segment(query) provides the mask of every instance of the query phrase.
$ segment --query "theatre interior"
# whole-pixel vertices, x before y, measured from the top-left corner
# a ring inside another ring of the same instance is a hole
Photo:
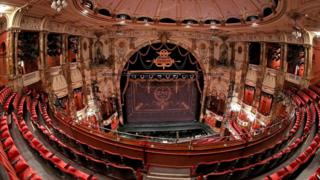
[[[320,178],[320,0],[0,0],[0,180],[227,180],[282,180],[316,180]]]

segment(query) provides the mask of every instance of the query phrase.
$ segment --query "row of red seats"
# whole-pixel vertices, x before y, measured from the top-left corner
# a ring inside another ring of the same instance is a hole
[[[261,161],[254,164],[250,164],[245,167],[240,168],[228,169],[222,172],[214,172],[207,175],[198,177],[200,179],[204,179],[202,178],[209,179],[225,179],[232,178],[243,179],[249,177],[253,177],[269,169],[271,169],[284,160],[291,156],[296,150],[304,141],[307,137],[308,136],[302,136],[301,138],[297,138],[292,144],[283,150],[266,159]],[[304,118],[303,114],[300,119],[298,115],[300,123]],[[299,115],[302,113],[298,113]]]
[[[98,179],[92,175],[90,175],[79,170],[78,170],[72,166],[61,159],[49,150],[36,138],[35,138],[22,117],[16,117],[14,113],[12,113],[15,122],[20,132],[24,138],[35,151],[39,153],[40,156],[48,162],[52,164],[55,168],[59,169],[62,174],[68,174],[77,179],[85,180],[94,179]]]
[[[259,161],[253,164],[249,164],[244,167],[238,168],[228,169],[222,172],[213,172],[204,176],[198,176],[198,179],[246,179],[254,177],[266,171],[275,167],[293,154],[298,147],[304,142],[301,138],[297,138],[291,145],[277,153],[261,161]]]
[[[296,177],[299,171],[300,170],[304,169],[307,164],[314,156],[316,152],[319,148],[320,142],[320,137],[318,133],[305,151],[303,152],[288,165],[282,168],[276,172],[266,177],[265,180],[269,180],[290,179]]]
[[[20,93],[16,93],[15,97],[13,101],[13,108],[16,109],[17,109],[20,101],[21,97]]]
[[[7,98],[13,91],[11,88],[6,87],[4,88],[0,91],[0,104],[3,104],[4,102]]]
[[[319,99],[319,95],[317,93],[310,89],[304,89],[304,91],[303,89],[304,93],[311,97],[313,101],[318,101]]]
[[[18,104],[17,113],[18,116],[23,116],[23,113],[25,101],[26,97],[24,96],[23,95]]]
[[[304,102],[304,104],[308,104],[313,101],[312,100],[307,94],[306,94],[301,90],[300,91],[299,90],[297,94]]]
[[[241,140],[248,141],[249,139],[248,135],[247,135],[242,131],[242,127],[241,129],[236,122],[237,121],[231,121],[230,124],[231,126],[237,133],[241,138]]]
[[[11,164],[7,158],[7,156],[3,149],[1,142],[0,145],[0,166],[1,170],[0,171],[3,170],[4,174],[5,173],[7,174],[3,175],[7,177],[7,179],[15,180],[19,180],[19,178],[18,178],[14,169]]]
[[[127,165],[137,170],[139,170],[144,168],[143,160],[139,158],[132,157],[125,155],[115,153],[95,147],[91,145],[85,143],[80,140],[74,138],[66,133],[61,129],[57,127],[53,124],[51,119],[47,113],[46,107],[43,104],[40,109],[41,115],[43,116],[45,123],[51,123],[46,125],[50,127],[51,127],[58,137],[64,141],[68,143],[73,144],[77,147],[79,146],[84,148],[81,149],[84,149],[86,153],[92,154],[92,152],[97,152],[95,153],[99,155],[110,156],[115,157],[111,159],[111,163],[112,162],[115,162],[119,164],[120,167],[122,163],[123,164]],[[112,160],[113,159],[118,159],[114,161],[112,161]]]
[[[289,136],[293,136],[295,133],[296,135],[296,133],[300,127],[304,118],[304,113],[302,109],[298,109],[300,110],[296,110],[295,114],[296,114],[295,122],[293,126],[289,132]]]
[[[306,109],[307,115],[307,119],[304,130],[305,133],[308,132],[306,133],[310,132],[311,129],[315,122],[316,114],[316,110],[314,104],[310,104],[308,108]]]
[[[15,144],[14,143],[12,136],[10,135],[9,128],[7,120],[7,116],[2,116],[0,124],[1,130],[0,128],[1,134],[1,141],[7,155],[8,160],[9,160],[16,172],[17,176],[23,180],[30,180],[28,179],[35,180],[41,180],[41,177],[37,175],[37,173],[29,166],[25,160],[20,154]]]
[[[316,180],[320,179],[320,167],[318,167],[318,168],[309,178],[309,180]],[[312,86],[309,88],[320,96],[320,88],[317,86]],[[317,106],[315,106],[318,114],[319,122],[320,120],[320,104],[319,102]],[[317,133],[320,134],[320,121],[318,124],[318,129]]]
[[[316,134],[316,135],[312,142],[304,152],[302,153],[296,158],[290,164],[285,167],[280,169],[276,172],[270,175],[265,178],[266,180],[271,179],[273,180],[284,179],[294,178],[298,173],[298,171],[304,169],[306,164],[313,158],[316,152],[319,148],[320,143],[320,139],[319,134]],[[307,120],[304,129],[304,136],[306,139],[308,134],[309,136],[311,127],[313,126],[316,119],[316,109],[313,103],[306,108],[307,118]],[[318,125],[319,127],[319,122]]]
[[[228,160],[221,161],[205,162],[198,163],[196,167],[194,174],[199,174],[198,178],[203,179],[201,178],[207,177],[205,178],[210,178],[211,176],[215,178],[219,176],[226,178],[230,176],[229,172],[230,173],[234,173],[232,170],[236,172],[241,173],[240,172],[247,175],[248,168],[257,168],[262,165],[264,161],[269,162],[276,161],[279,155],[274,157],[274,154],[279,152],[287,143],[291,137],[287,136],[276,143],[272,146],[264,149],[258,152],[251,154]],[[295,117],[300,120],[296,120],[296,123],[301,123],[302,119],[299,112],[299,116]],[[210,175],[204,176],[206,174]]]
[[[8,97],[3,106],[4,111],[8,111],[9,107],[12,103],[12,101],[15,97],[17,94],[15,91],[14,93],[13,93]]]
[[[310,86],[309,89],[315,92],[316,93],[318,93],[316,94],[320,96],[320,87],[313,85],[314,86]]]
[[[139,169],[136,172],[133,168],[119,164],[115,164],[108,161],[107,162],[103,160],[103,156],[99,156],[100,160],[97,159],[85,153],[83,153],[69,145],[67,145],[54,136],[54,134],[47,130],[44,126],[40,124],[38,120],[36,120],[37,116],[35,108],[37,103],[33,103],[32,107],[31,118],[33,122],[41,133],[45,136],[48,141],[71,159],[76,161],[82,164],[92,168],[93,170],[97,170],[102,173],[106,173],[110,175],[116,176],[120,176],[120,178],[131,179],[141,179]],[[39,103],[39,110],[42,117],[47,119],[46,122],[52,122],[49,117],[47,113],[46,108]],[[120,157],[113,154],[112,157]],[[106,156],[111,156],[109,152]],[[92,166],[88,166],[89,163]]]
[[[305,102],[298,97],[299,96],[294,95],[292,98],[292,99],[294,102],[298,107],[305,106]]]

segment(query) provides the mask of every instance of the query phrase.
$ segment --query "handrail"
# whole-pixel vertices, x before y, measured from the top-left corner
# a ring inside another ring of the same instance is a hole
[[[151,142],[156,142],[165,144],[169,144],[171,143],[173,144],[190,142],[188,143],[191,145],[199,143],[196,141],[207,139],[220,137],[224,139],[224,141],[231,138],[233,136],[220,136],[219,134],[213,135],[208,135],[202,136],[198,138],[185,138],[181,139],[173,138],[158,137],[154,136],[148,136],[123,132],[100,126],[95,125],[91,125],[90,127],[96,129],[102,130],[106,130],[108,133],[112,133],[118,137],[128,138],[133,137],[130,139],[141,140]],[[255,130],[255,132],[262,131],[263,131],[263,135],[268,135],[275,132],[283,127],[283,125],[287,125],[287,123],[293,121],[294,117],[290,117],[290,119],[288,119],[284,118],[268,127]],[[61,116],[66,116],[59,112],[53,111],[55,115],[56,118],[61,118]],[[256,139],[254,138],[253,139],[249,139],[246,141],[253,141]],[[258,139],[260,139],[264,137],[265,136],[260,135]],[[241,133],[243,134],[238,134],[241,135],[246,135],[246,133]],[[78,124],[72,123],[72,125],[76,125]],[[103,133],[105,132],[101,131],[99,132]],[[63,117],[66,118],[71,118],[69,117]],[[240,141],[238,140],[234,140],[235,141]],[[232,141],[232,140],[228,140],[228,141]],[[252,133],[247,133],[250,134]]]

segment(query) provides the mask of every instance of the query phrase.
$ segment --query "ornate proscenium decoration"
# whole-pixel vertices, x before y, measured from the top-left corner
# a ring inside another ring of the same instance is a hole
[[[67,1],[68,0],[52,0],[51,8],[57,10],[55,11],[59,12],[64,8],[66,8],[68,4]]]
[[[170,57],[171,52],[167,51],[169,50],[163,49],[159,52],[156,52],[160,55],[157,58],[153,60],[153,63],[158,67],[162,67],[164,69],[167,67],[171,67],[174,62],[175,64],[175,60]]]

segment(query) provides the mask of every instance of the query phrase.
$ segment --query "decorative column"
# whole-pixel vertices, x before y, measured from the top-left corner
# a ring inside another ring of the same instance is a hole
[[[277,71],[276,82],[276,90],[275,95],[276,95],[281,91],[282,91],[284,84],[286,74],[287,64],[287,56],[288,48],[287,44],[283,43],[281,43],[281,59],[282,59],[281,63],[280,70]]]
[[[258,108],[261,94],[262,89],[263,79],[266,73],[267,67],[266,47],[266,43],[262,42],[261,41],[261,46],[260,63],[260,76],[257,77],[256,89],[255,94],[254,100],[252,104],[253,104],[253,107]]]
[[[244,48],[244,50],[243,50],[245,54],[245,56],[242,64],[241,64],[239,69],[235,69],[237,70],[241,70],[241,78],[239,83],[238,84],[238,88],[239,90],[238,95],[238,99],[241,100],[243,99],[244,94],[244,90],[246,75],[248,71],[249,61],[249,52],[248,43],[245,43]],[[240,65],[236,65],[236,67],[238,66]]]
[[[70,64],[68,60],[68,34],[63,34],[62,39],[63,43],[62,48],[63,56],[61,66],[62,66],[62,70],[68,85],[68,97],[69,109],[67,110],[69,115],[73,118],[75,117],[75,109],[73,96],[73,92],[71,80],[70,68]]]
[[[84,72],[86,68],[83,56],[83,39],[85,38],[81,37],[79,39],[79,46],[78,44],[79,53],[80,59],[79,57],[80,62],[78,63],[80,63],[80,67],[79,68],[82,75],[82,79],[83,83],[81,84],[83,84],[82,89],[83,102],[82,103],[86,105],[87,103],[88,105],[87,93],[85,77],[85,72]]]
[[[17,43],[17,38],[20,31],[20,29],[16,28],[12,28],[8,30],[7,35],[7,44],[8,46],[7,51],[6,64],[8,84],[7,86],[10,86],[16,88],[15,84],[14,80],[16,79],[17,71],[17,55],[16,51]],[[16,90],[18,89],[14,89]]]
[[[311,78],[312,74],[312,65],[313,57],[312,46],[310,45],[304,45],[305,51],[305,59],[304,74],[302,78],[302,80],[301,85],[306,88],[309,86],[310,81],[312,77]]]
[[[47,40],[48,32],[46,31],[42,31],[39,33],[40,41],[40,45],[39,43],[40,50],[39,55],[40,61],[39,66],[40,78],[43,82],[44,89],[47,89],[50,83],[49,84],[49,79],[47,71],[47,61],[46,57],[47,53]]]

